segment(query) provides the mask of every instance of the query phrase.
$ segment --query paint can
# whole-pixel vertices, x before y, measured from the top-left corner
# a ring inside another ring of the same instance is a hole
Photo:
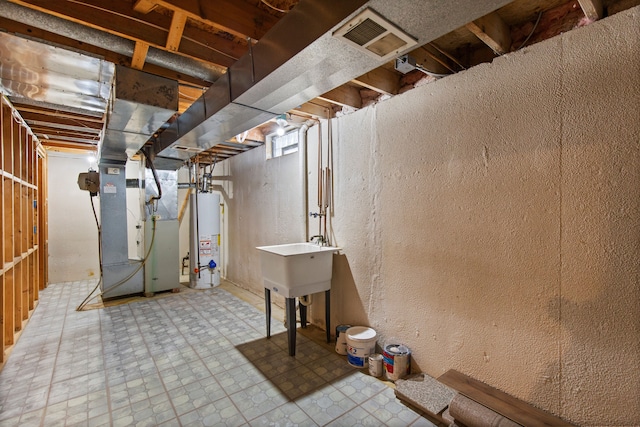
[[[368,356],[375,353],[375,348],[377,336],[376,331],[371,328],[360,326],[350,327],[346,332],[348,358],[349,365],[359,368],[364,368],[368,366]]]
[[[385,374],[387,379],[394,381],[401,379],[410,374],[411,364],[411,353],[408,347],[400,344],[392,344],[384,346],[383,357],[383,362]]]
[[[381,377],[383,372],[383,357],[380,353],[375,353],[370,355],[368,360],[369,364],[369,372],[371,376],[376,377]]]
[[[336,342],[335,351],[339,354],[344,355],[348,355],[346,337],[346,332],[352,325],[337,325],[336,328]]]

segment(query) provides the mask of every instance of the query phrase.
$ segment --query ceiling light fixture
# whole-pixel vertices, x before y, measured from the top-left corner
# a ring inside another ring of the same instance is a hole
[[[277,136],[283,136],[285,132],[285,127],[289,125],[286,119],[286,114],[282,114],[277,117],[276,118],[276,122],[278,126],[277,130],[276,131]]]

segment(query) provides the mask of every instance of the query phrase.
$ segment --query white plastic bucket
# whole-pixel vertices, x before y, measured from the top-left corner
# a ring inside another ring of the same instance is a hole
[[[348,353],[347,355],[349,364],[358,368],[364,368],[368,366],[368,356],[375,353],[375,348],[377,336],[376,331],[372,328],[361,326],[350,327],[346,332],[346,337]]]

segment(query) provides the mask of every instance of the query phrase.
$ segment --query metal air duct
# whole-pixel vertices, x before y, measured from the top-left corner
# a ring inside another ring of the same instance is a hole
[[[117,65],[115,75],[115,83],[112,93],[112,97],[108,112],[105,135],[99,147],[99,158],[114,161],[125,161],[139,151],[140,149],[151,136],[158,129],[177,111],[179,98],[177,81],[153,75],[140,71]]]
[[[0,17],[38,28],[59,35],[73,39],[129,57],[133,56],[135,42],[106,32],[95,29],[67,20],[3,0],[0,0]],[[150,47],[145,60],[147,63],[168,69],[186,75],[192,76],[208,82],[214,82],[222,74],[218,67],[200,61],[152,47]]]
[[[229,68],[228,73],[222,77],[177,120],[161,134],[154,144],[154,151],[157,156],[179,159],[186,159],[302,104],[378,67],[395,55],[399,56],[416,47],[427,43],[510,2],[510,0],[459,0],[455,1],[427,0],[418,1],[412,0],[303,0],[284,17],[245,55]],[[365,46],[373,55],[364,53],[360,48],[345,42],[343,27],[367,9],[415,42],[413,46],[399,42],[394,37],[379,41],[385,46]]]

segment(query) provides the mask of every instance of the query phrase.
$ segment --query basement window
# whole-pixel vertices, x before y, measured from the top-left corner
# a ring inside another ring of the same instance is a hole
[[[294,153],[298,151],[299,134],[298,129],[294,127],[291,127],[286,129],[284,134],[280,136],[274,133],[267,136],[267,158],[275,158]]]

